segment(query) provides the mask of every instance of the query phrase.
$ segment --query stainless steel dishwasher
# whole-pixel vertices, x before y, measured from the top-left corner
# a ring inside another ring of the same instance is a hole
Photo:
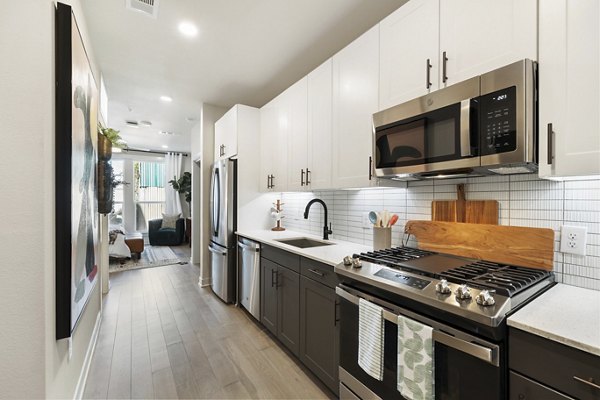
[[[252,315],[258,320],[260,320],[260,244],[242,237],[238,237],[238,279],[239,297],[241,305]]]

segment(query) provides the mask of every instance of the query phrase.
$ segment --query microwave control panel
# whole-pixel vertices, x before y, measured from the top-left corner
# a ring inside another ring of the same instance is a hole
[[[516,87],[509,88],[500,90],[492,93],[480,96],[479,101],[480,106],[481,128],[481,155],[488,155],[500,153],[509,152],[516,150]]]

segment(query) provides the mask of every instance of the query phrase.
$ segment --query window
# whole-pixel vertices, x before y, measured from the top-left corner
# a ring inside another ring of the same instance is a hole
[[[134,187],[134,199],[136,206],[136,229],[139,231],[147,231],[148,221],[162,218],[165,206],[165,164],[162,162],[156,162],[134,161],[133,165]]]
[[[123,206],[124,196],[124,192],[123,185],[120,185],[113,189],[113,209],[109,216],[109,221],[110,229],[118,229],[124,231]],[[112,160],[111,163],[113,169],[113,173],[117,180],[123,180],[124,172],[124,160]]]

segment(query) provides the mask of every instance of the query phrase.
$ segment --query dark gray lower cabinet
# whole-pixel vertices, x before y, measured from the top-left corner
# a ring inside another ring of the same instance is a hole
[[[277,309],[278,305],[278,295],[276,283],[276,278],[278,269],[278,265],[262,257],[261,262],[261,296],[260,300],[261,304],[261,322],[272,334],[277,336],[277,323],[278,313]]]
[[[331,389],[334,393],[338,393],[339,337],[339,325],[336,320],[337,312],[336,295],[334,289],[317,282],[302,275],[300,281],[300,360]]]
[[[267,259],[261,257],[261,321],[266,328],[274,335],[291,351],[297,356],[299,352],[299,274]]]

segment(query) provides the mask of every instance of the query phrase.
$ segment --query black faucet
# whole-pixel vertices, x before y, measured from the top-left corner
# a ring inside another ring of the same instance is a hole
[[[329,237],[329,234],[333,233],[330,227],[328,229],[328,212],[327,207],[324,201],[320,199],[317,198],[310,200],[306,206],[304,213],[304,219],[308,219],[309,211],[310,207],[315,203],[319,203],[323,206],[324,210],[324,220],[323,239],[328,241]]]

